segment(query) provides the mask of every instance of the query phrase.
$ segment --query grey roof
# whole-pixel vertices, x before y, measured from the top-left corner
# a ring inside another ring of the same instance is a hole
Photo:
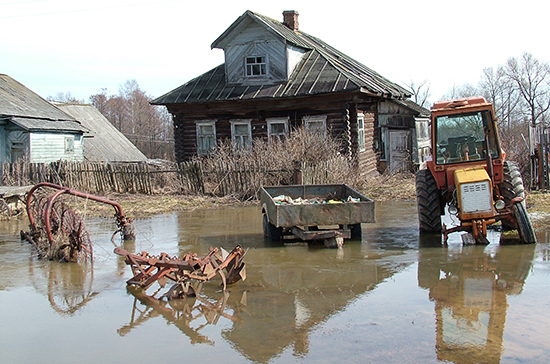
[[[174,103],[185,103],[248,99],[292,97],[347,91],[357,91],[376,96],[400,99],[410,97],[410,92],[404,88],[388,80],[369,68],[347,56],[320,40],[301,31],[292,31],[280,22],[247,10],[243,15],[236,20],[217,40],[212,43],[213,48],[223,45],[225,40],[230,34],[248,21],[254,21],[262,25],[288,43],[304,48],[306,51],[300,64],[296,66],[288,81],[261,85],[240,85],[226,84],[225,69],[223,64],[191,80],[183,85],[152,101],[152,104],[162,105]]]
[[[0,119],[11,121],[16,125],[26,130],[33,131],[79,132],[80,133],[86,131],[74,118],[59,109],[20,83],[9,76],[4,74],[0,74]]]
[[[394,102],[401,105],[406,107],[416,112],[418,116],[429,117],[431,114],[430,110],[427,109],[419,105],[413,101],[408,99],[404,99],[406,100],[395,100]]]
[[[84,159],[90,161],[121,162],[131,162],[146,161],[147,157],[117,129],[91,104],[60,103],[56,103],[57,107],[73,117],[91,131],[84,135],[85,139],[84,144]]]

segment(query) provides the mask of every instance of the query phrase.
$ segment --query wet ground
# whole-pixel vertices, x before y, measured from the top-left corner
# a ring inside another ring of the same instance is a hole
[[[452,234],[447,247],[443,247],[438,239],[419,239],[415,204],[410,202],[377,203],[377,224],[363,224],[363,239],[347,241],[343,249],[327,249],[298,244],[280,245],[267,242],[262,236],[261,215],[258,207],[223,208],[160,216],[136,221],[137,239],[123,244],[127,251],[177,255],[192,251],[205,256],[210,246],[232,249],[238,243],[246,249],[247,280],[231,286],[225,295],[220,290],[218,280],[207,282],[198,298],[166,302],[151,301],[139,291],[128,289],[125,282],[131,275],[130,268],[114,253],[110,237],[115,228],[110,220],[86,219],[94,244],[95,263],[81,265],[36,260],[29,244],[20,241],[19,230],[28,230],[26,221],[0,222],[0,361],[14,363],[180,362],[193,363],[285,363],[289,362],[312,363],[348,362],[355,363],[429,363],[442,362],[465,363],[546,363],[550,355],[550,248],[547,233],[540,234],[538,245],[501,245],[499,233],[491,232],[489,246],[463,246],[459,234]]]

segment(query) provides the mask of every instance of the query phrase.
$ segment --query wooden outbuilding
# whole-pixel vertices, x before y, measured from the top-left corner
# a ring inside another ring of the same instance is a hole
[[[9,76],[4,74],[0,74],[0,162],[14,162],[20,159],[33,163],[48,163],[59,160],[78,161],[83,161],[83,134],[88,131],[72,117],[62,111],[26,87]]]
[[[357,164],[362,175],[376,171],[408,169],[421,162],[418,158],[416,126],[426,121],[430,112],[408,100],[411,95],[409,91],[349,57],[321,40],[299,30],[298,11],[285,11],[281,22],[251,11],[247,11],[212,43],[211,47],[224,49],[226,62],[152,101],[153,105],[165,105],[173,116],[176,161],[186,161],[194,156],[208,154],[221,139],[231,139],[236,147],[247,147],[258,137],[265,140],[290,133],[295,127],[301,126],[327,133],[344,140],[342,153],[351,157]]]

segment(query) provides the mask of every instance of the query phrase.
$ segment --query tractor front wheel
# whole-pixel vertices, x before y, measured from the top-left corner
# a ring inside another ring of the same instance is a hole
[[[530,219],[523,202],[514,204],[513,208],[513,212],[517,223],[517,230],[520,237],[521,242],[527,244],[536,243],[536,236]]]
[[[440,194],[435,180],[429,169],[418,170],[415,177],[419,227],[421,232],[426,232],[441,233],[442,230],[441,225],[440,198]]]

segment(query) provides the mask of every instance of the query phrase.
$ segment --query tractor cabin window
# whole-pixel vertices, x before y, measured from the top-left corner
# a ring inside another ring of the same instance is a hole
[[[207,155],[210,151],[214,149],[216,145],[216,136],[215,121],[210,121],[206,122],[196,122],[197,140],[197,155]]]
[[[267,118],[268,134],[268,141],[271,142],[274,140],[281,140],[288,135],[288,118]]]
[[[435,121],[436,131],[436,164],[445,164],[470,161],[485,160],[488,151],[492,158],[498,158],[499,156],[495,135],[494,125],[490,111],[477,111],[477,112],[455,115],[446,115],[437,117]]]
[[[244,149],[252,146],[251,121],[252,120],[230,120],[231,126],[231,131],[233,146],[234,150]]]
[[[267,74],[267,70],[266,57],[264,56],[248,56],[245,60],[246,72],[246,76],[249,77],[265,76]]]

